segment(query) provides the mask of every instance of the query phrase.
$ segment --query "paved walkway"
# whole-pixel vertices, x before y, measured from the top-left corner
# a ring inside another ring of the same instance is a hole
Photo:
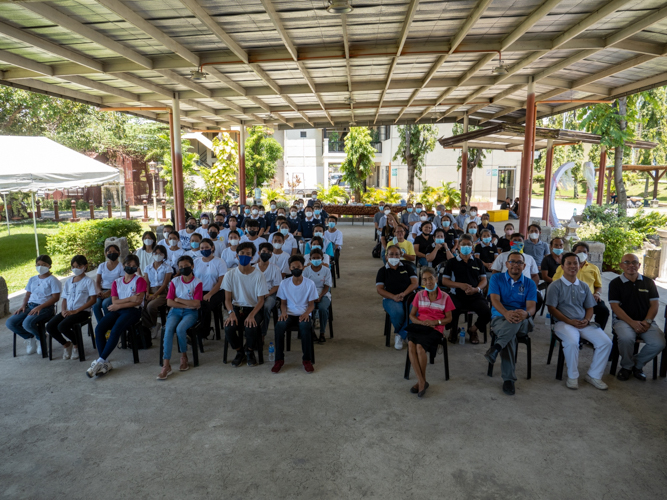
[[[485,345],[449,346],[451,379],[445,383],[441,356],[426,372],[431,387],[423,401],[408,392],[415,379],[403,380],[405,353],[384,347],[384,316],[374,284],[380,261],[371,257],[372,226],[342,224],[345,240],[340,281],[333,291],[336,338],[316,348],[315,374],[309,376],[302,370],[296,341],[283,373],[272,376],[269,365],[235,368],[222,363],[223,342],[206,340],[200,366],[158,382],[157,346],[140,353],[141,363],[133,366],[131,352],[116,350],[111,357],[115,370],[102,378],[90,381],[84,374],[87,364],[55,358],[52,362],[25,355],[21,344],[18,358],[12,359],[10,334],[0,322],[0,429],[0,448],[5,452],[0,467],[0,498],[156,498],[319,498],[507,498],[519,499],[618,498],[663,498],[667,401],[667,380],[622,383],[605,374],[610,390],[602,393],[582,381],[579,391],[570,391],[555,377],[555,364],[546,365],[549,333],[542,321],[533,335],[533,378],[527,381],[525,346],[519,347],[517,393],[513,398],[502,394],[500,376],[486,377]],[[591,350],[583,349],[580,361],[582,369],[590,364]],[[94,355],[87,341],[87,356]]]

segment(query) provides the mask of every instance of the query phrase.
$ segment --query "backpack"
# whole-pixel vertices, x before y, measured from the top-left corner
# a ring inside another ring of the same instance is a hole
[[[381,256],[381,243],[379,243],[373,248],[372,253],[372,257],[375,258],[380,258]]]

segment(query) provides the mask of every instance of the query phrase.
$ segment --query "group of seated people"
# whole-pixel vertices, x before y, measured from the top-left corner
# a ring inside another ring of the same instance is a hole
[[[486,226],[481,230],[481,243],[476,232],[453,235],[449,241],[447,233],[453,222],[447,220],[430,235],[435,222],[421,220],[421,233],[412,246],[405,238],[408,229],[392,212],[384,214],[387,223],[382,229],[392,228],[393,239],[386,244],[386,263],[377,273],[376,288],[394,328],[396,349],[400,350],[407,339],[410,360],[418,377],[418,383],[410,390],[422,397],[428,385],[425,378],[426,352],[434,353],[448,328],[448,340],[455,344],[459,338],[458,323],[460,315],[470,312],[477,314],[476,322],[468,331],[470,343],[479,344],[478,333],[491,325],[493,343],[485,354],[486,360],[493,365],[499,353],[502,361],[503,392],[510,395],[515,393],[515,358],[517,338],[528,334],[534,327],[533,318],[544,302],[554,325],[554,333],[561,341],[568,369],[567,388],[577,389],[579,374],[577,370],[580,338],[590,342],[595,350],[592,364],[584,379],[598,389],[608,389],[601,379],[613,343],[604,330],[609,318],[609,310],[601,297],[602,282],[599,268],[587,261],[590,249],[585,242],[577,242],[569,253],[563,251],[565,241],[556,237],[548,244],[540,240],[541,228],[531,224],[527,241],[509,222],[505,227],[505,234],[494,243],[495,234]],[[634,254],[624,255],[620,265],[625,273],[610,283],[609,296],[621,360],[621,369],[617,376],[618,380],[628,380],[631,376],[644,381],[643,367],[665,348],[665,337],[654,321],[658,311],[658,292],[652,280],[639,274],[639,260]],[[633,351],[636,337],[647,343],[635,357]],[[417,264],[422,257],[420,274],[423,290],[419,290]],[[456,225],[464,224],[469,229],[472,223],[459,220]],[[410,303],[405,303],[414,290],[416,294]],[[538,291],[538,287],[546,292],[546,298]],[[477,215],[471,206],[470,217]]]
[[[187,331],[199,323],[200,336],[208,336],[213,312],[224,304],[227,313],[223,324],[227,341],[237,353],[231,365],[237,367],[246,361],[249,367],[258,365],[255,350],[260,349],[278,299],[280,303],[275,333],[275,363],[271,371],[278,374],[284,363],[284,336],[287,328],[297,325],[301,333],[304,370],[313,373],[312,359],[311,314],[314,310],[319,321],[319,343],[327,342],[324,334],[328,322],[332,282],[330,263],[343,247],[343,234],[336,228],[337,217],[322,213],[319,202],[311,200],[311,206],[291,208],[299,222],[292,225],[284,210],[271,201],[271,211],[261,216],[255,205],[248,209],[239,228],[238,207],[232,207],[229,216],[225,207],[219,207],[212,223],[209,214],[202,214],[199,227],[195,218],[188,218],[185,229],[176,232],[171,225],[164,225],[161,242],[151,230],[143,234],[141,247],[120,262],[121,249],[110,243],[105,249],[106,260],[98,266],[95,281],[86,275],[89,263],[85,256],[77,255],[71,259],[72,276],[62,285],[51,273],[52,259],[47,255],[38,256],[36,263],[38,275],[29,279],[23,304],[7,322],[8,329],[27,340],[27,354],[41,351],[39,324],[46,324],[46,332],[63,346],[63,359],[79,359],[74,327],[88,321],[92,313],[96,318],[95,339],[99,356],[86,372],[90,378],[104,374],[112,369],[109,357],[123,334],[132,326],[155,339],[157,335],[157,321],[162,308],[169,309],[163,329],[163,367],[157,378],[164,381],[173,372],[170,362],[175,334],[181,352],[180,371],[188,370]],[[61,312],[55,315],[55,307],[62,296]],[[303,251],[299,251],[298,241],[303,242]]]

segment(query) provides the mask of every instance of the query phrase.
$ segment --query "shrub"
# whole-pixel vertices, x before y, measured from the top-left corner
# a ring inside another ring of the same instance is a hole
[[[78,254],[84,255],[92,263],[97,264],[104,261],[104,243],[107,238],[116,237],[127,237],[130,252],[141,246],[142,228],[138,221],[121,219],[100,219],[72,223],[58,224],[59,231],[55,234],[47,237],[47,251],[51,254],[59,254],[69,258]]]
[[[318,184],[318,199],[324,204],[345,204],[349,199],[349,195],[342,186],[334,185],[327,189],[324,188],[322,184]],[[362,200],[364,199],[364,195],[362,195]]]

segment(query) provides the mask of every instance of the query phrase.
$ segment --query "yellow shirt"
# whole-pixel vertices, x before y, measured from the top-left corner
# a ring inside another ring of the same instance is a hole
[[[586,261],[583,266],[581,266],[577,274],[577,278],[588,285],[592,295],[595,291],[595,288],[602,288],[601,274],[598,267]],[[555,281],[563,276],[563,271],[562,266],[559,266],[556,271],[552,279]]]
[[[410,241],[406,240],[402,241],[404,242],[396,242],[398,243],[394,244],[403,250],[403,255],[416,255],[414,249],[413,245]],[[387,245],[387,250],[388,250],[390,246],[394,245],[393,241],[390,241]]]

